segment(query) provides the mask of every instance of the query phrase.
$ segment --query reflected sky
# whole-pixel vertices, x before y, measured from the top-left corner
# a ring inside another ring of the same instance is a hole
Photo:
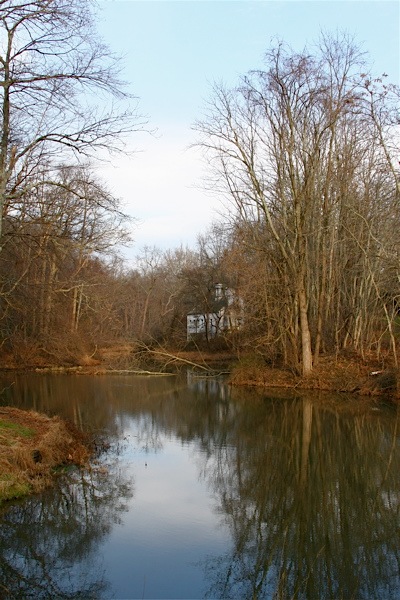
[[[204,596],[204,574],[200,561],[212,552],[219,553],[223,552],[229,540],[229,532],[222,526],[220,517],[215,509],[215,502],[194,468],[195,452],[189,445],[168,437],[163,437],[161,451],[145,451],[130,444],[121,458],[127,473],[134,477],[136,493],[121,524],[115,528],[101,551],[108,557],[106,575],[117,598],[200,598]],[[132,440],[136,437],[134,423],[128,431]]]

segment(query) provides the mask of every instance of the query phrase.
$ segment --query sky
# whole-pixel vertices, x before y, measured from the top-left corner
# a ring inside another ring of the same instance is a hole
[[[128,90],[139,98],[139,111],[148,117],[148,129],[155,130],[153,134],[141,132],[132,134],[128,145],[133,155],[115,158],[98,168],[100,175],[114,194],[122,200],[125,211],[137,220],[133,230],[134,244],[122,252],[128,261],[133,260],[145,246],[156,247],[162,250],[195,246],[198,235],[204,233],[223,211],[221,199],[204,192],[200,187],[207,170],[199,150],[190,148],[197,138],[192,124],[203,115],[213,82],[221,82],[234,87],[241,75],[263,66],[263,55],[275,40],[282,39],[298,51],[316,41],[321,32],[347,31],[369,55],[376,74],[387,73],[391,82],[400,83],[400,5],[399,1],[320,0],[99,0],[98,32],[112,51],[123,56],[123,77],[128,83]]]

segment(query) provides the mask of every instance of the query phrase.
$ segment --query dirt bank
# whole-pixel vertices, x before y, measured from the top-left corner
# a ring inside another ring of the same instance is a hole
[[[33,411],[25,411],[9,407],[0,407],[0,504],[7,500],[19,497],[39,491],[51,484],[57,468],[63,465],[81,465],[87,462],[90,454],[88,446],[85,442],[83,435],[58,417],[51,418]]]

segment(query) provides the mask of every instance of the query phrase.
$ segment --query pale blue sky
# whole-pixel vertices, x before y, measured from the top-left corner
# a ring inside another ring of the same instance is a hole
[[[222,80],[233,86],[241,74],[262,66],[262,56],[274,38],[281,38],[298,50],[317,39],[321,30],[327,31],[346,30],[369,54],[377,74],[388,73],[390,80],[399,84],[399,1],[327,0],[218,0],[99,0],[100,14],[99,31],[112,50],[125,56],[124,78],[129,82],[131,91],[140,98],[140,110],[149,116],[150,125],[158,130],[157,137],[139,134],[132,138],[133,146],[144,151],[132,158],[115,161],[113,168],[102,168],[102,174],[116,194],[123,198],[129,213],[141,219],[141,225],[134,231],[135,245],[127,256],[134,256],[144,244],[169,249],[182,244],[193,246],[197,234],[204,231],[215,216],[214,211],[222,209],[217,199],[207,196],[195,187],[200,182],[203,166],[198,152],[185,149],[196,137],[190,126],[199,117],[213,82]]]

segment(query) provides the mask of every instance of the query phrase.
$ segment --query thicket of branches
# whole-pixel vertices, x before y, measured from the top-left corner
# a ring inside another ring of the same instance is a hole
[[[251,349],[272,363],[285,365],[307,376],[324,353],[337,355],[349,348],[360,356],[388,357],[398,365],[400,278],[400,253],[399,90],[384,76],[372,77],[359,49],[347,36],[322,36],[317,47],[298,53],[280,42],[265,54],[265,69],[245,75],[233,90],[216,84],[203,118],[194,126],[209,165],[209,184],[229,204],[222,222],[199,237],[197,249],[160,250],[144,248],[134,269],[127,269],[114,250],[129,239],[128,221],[118,200],[111,195],[89,166],[88,159],[99,148],[119,149],[124,133],[142,126],[135,110],[118,110],[118,100],[127,100],[114,57],[96,39],[87,2],[38,1],[34,2],[0,2],[0,101],[1,105],[0,178],[1,249],[0,256],[0,335],[3,349],[22,361],[41,352],[59,358],[93,353],[98,346],[115,342],[153,341],[181,347],[186,346],[186,315],[193,309],[204,315],[213,310],[213,296],[216,282],[233,289],[245,316],[240,331],[220,331],[222,341],[239,353]],[[93,101],[98,95],[115,99],[116,104]]]
[[[84,314],[95,310],[87,290],[103,288],[99,276],[109,268],[100,259],[126,239],[125,219],[119,203],[93,174],[88,162],[100,149],[123,151],[124,135],[142,127],[143,121],[137,113],[135,99],[128,94],[120,76],[120,62],[99,39],[95,27],[91,3],[86,0],[40,0],[26,1],[4,0],[0,3],[0,332],[3,348],[20,349],[33,345],[49,347],[49,341],[66,337],[66,333],[77,333]],[[97,304],[103,305],[100,292]]]
[[[241,257],[242,292],[246,299],[247,322],[252,343],[267,357],[278,358],[307,376],[318,362],[321,352],[338,353],[349,346],[361,355],[372,352],[376,355],[389,350],[397,366],[397,353],[400,287],[400,252],[399,89],[386,81],[386,75],[373,79],[357,46],[346,36],[333,37],[323,35],[316,50],[297,53],[282,43],[272,47],[265,57],[265,70],[249,73],[235,90],[216,85],[205,118],[197,123],[200,139],[213,174],[212,185],[227,197],[233,210],[232,226]]]

